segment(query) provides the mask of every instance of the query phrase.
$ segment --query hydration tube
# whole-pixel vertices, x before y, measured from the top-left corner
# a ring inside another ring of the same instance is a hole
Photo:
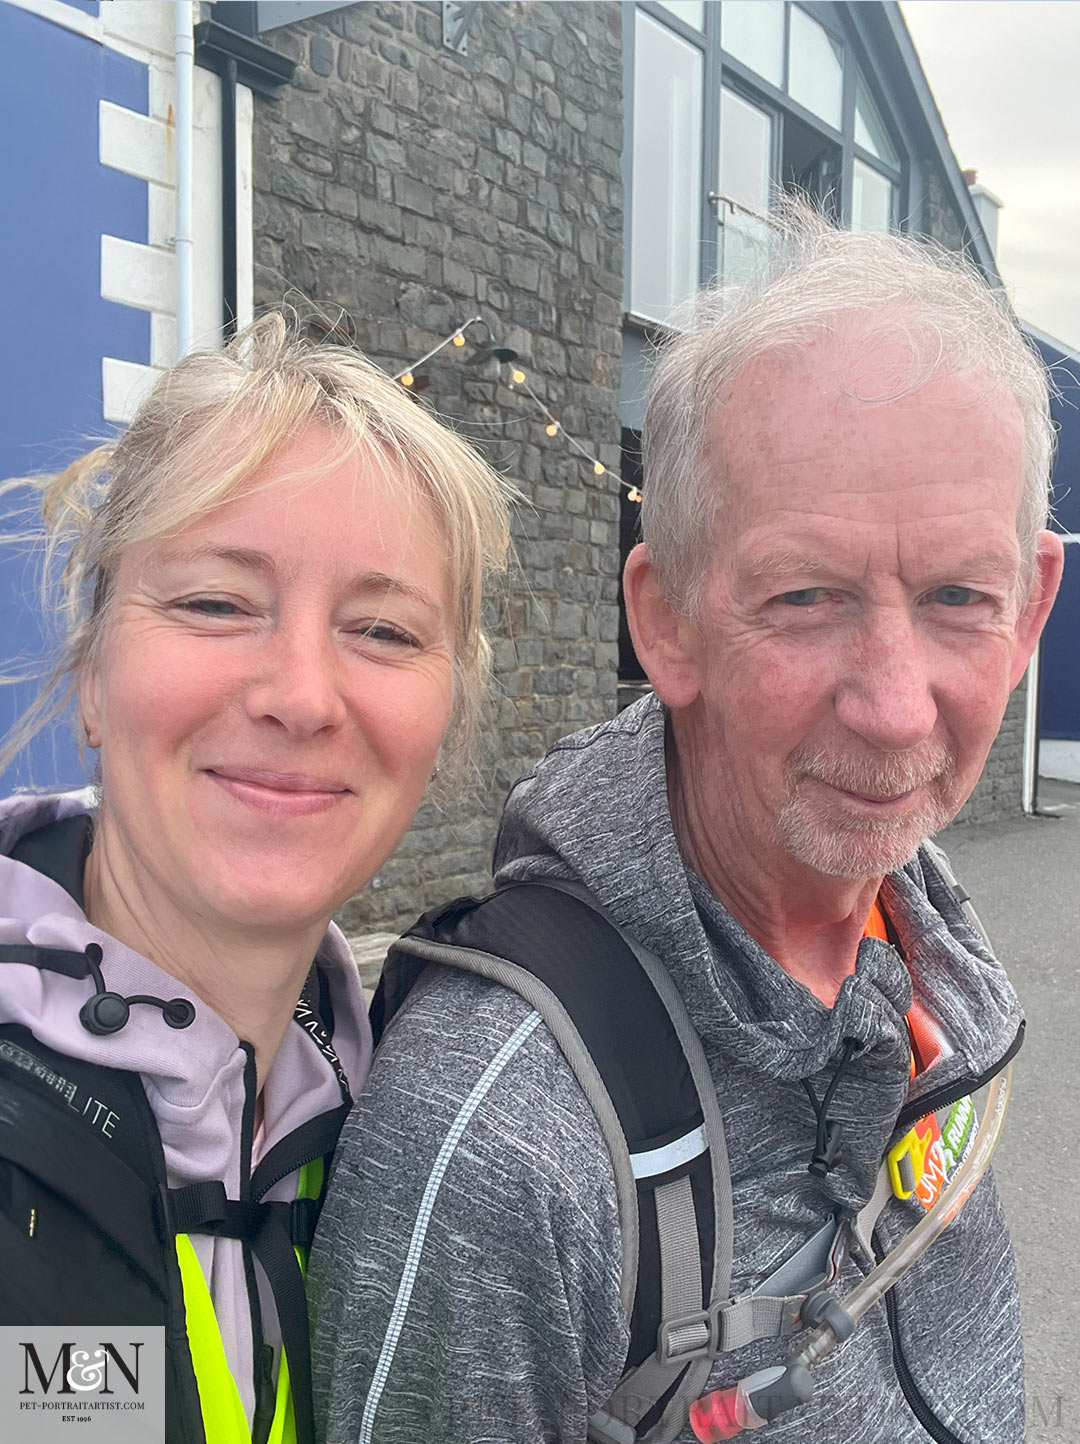
[[[811,1399],[814,1386],[811,1371],[849,1336],[860,1319],[902,1278],[958,1215],[984,1174],[1000,1139],[1010,1094],[1012,1070],[1011,1062],[990,1084],[984,1112],[971,1149],[933,1205],[890,1253],[841,1300],[826,1292],[810,1296],[801,1316],[814,1327],[784,1365],[759,1371],[731,1387],[708,1393],[690,1407],[690,1422],[699,1444],[717,1444],[746,1430],[760,1429],[782,1413]]]

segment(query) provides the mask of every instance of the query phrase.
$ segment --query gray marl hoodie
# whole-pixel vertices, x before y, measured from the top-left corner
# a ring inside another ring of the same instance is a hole
[[[588,1415],[608,1397],[622,1370],[629,1330],[619,1307],[619,1226],[612,1168],[597,1123],[556,1043],[526,1003],[493,984],[443,973],[413,994],[377,1052],[369,1084],[345,1130],[312,1266],[317,1416],[328,1444],[524,1444],[584,1441]],[[551,875],[581,879],[624,927],[666,962],[700,1034],[716,1084],[731,1162],[735,1221],[734,1291],[753,1287],[821,1226],[838,1203],[856,1209],[866,1201],[902,1104],[933,1087],[988,1070],[1008,1051],[1020,1024],[1019,1005],[999,965],[972,930],[926,853],[886,880],[882,895],[908,961],[874,938],[861,942],[856,969],[829,1010],[766,955],[681,861],[667,808],[663,710],[648,697],[611,722],[564,739],[511,793],[495,854],[499,880]],[[988,1177],[951,1229],[894,1292],[904,1364],[896,1363],[885,1310],[880,1306],[818,1370],[815,1401],[771,1425],[767,1437],[782,1444],[913,1444],[951,1436],[965,1444],[1014,1444],[1023,1439],[1023,1372],[1015,1268],[996,1188]],[[820,1097],[849,1035],[863,1040],[829,1111],[844,1127],[843,1162],[823,1181],[808,1174],[815,1120],[800,1080],[813,1079]],[[908,1010],[913,980],[921,999],[943,1027],[953,1051],[909,1085]],[[768,1340],[720,1358],[709,1380],[715,1388],[786,1357],[788,1343]],[[878,1226],[888,1247],[911,1225],[919,1207],[892,1201]],[[899,1382],[899,1367],[950,1434],[920,1424]],[[860,1276],[849,1260],[842,1289]]]

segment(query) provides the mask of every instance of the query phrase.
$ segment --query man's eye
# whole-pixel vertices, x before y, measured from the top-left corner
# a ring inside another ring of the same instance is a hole
[[[949,607],[964,607],[979,599],[980,594],[973,589],[955,585],[948,585],[939,588],[932,593],[932,600]]]
[[[787,605],[798,607],[809,607],[822,600],[825,593],[825,588],[806,588],[788,592],[781,595],[778,600]]]

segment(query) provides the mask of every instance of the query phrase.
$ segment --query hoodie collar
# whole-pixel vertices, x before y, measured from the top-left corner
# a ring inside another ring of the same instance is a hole
[[[781,969],[683,863],[669,813],[665,758],[665,708],[650,694],[608,722],[565,738],[511,792],[495,847],[497,882],[555,875],[580,879],[623,927],[664,960],[704,1041],[778,1077],[809,1077],[836,1054],[844,1037],[854,1036],[879,1053],[881,1061],[904,1066],[908,1043],[904,1020],[914,988],[949,1036],[955,1050],[953,1067],[980,1072],[993,1065],[1013,1040],[1021,1018],[1018,1002],[997,960],[974,933],[927,851],[884,881],[882,894],[904,952],[904,962],[888,944],[864,938],[854,968],[830,1009]]]
[[[11,855],[34,856],[34,834],[51,823],[64,824],[67,845],[78,851],[92,822],[92,795],[82,792],[48,796],[19,795],[0,805],[0,929],[0,943],[33,945],[82,953],[91,942],[101,947],[101,971],[109,991],[189,1000],[195,1009],[195,1021],[180,1034],[169,1028],[158,1008],[136,1003],[123,1030],[100,1038],[87,1032],[79,1020],[79,1008],[93,994],[94,982],[44,971],[29,964],[0,964],[0,1023],[21,1023],[42,1043],[60,1053],[98,1064],[140,1073],[160,1129],[171,1178],[184,1182],[210,1177],[235,1178],[246,1056],[234,1031],[191,990],[152,962],[91,925],[69,887],[74,861],[55,862],[51,877]],[[266,1148],[304,1122],[341,1104],[340,1090],[334,1069],[309,1033],[297,1024],[289,1028],[265,1083]],[[333,1044],[355,1096],[365,1078],[372,1048],[363,995],[349,945],[333,925],[321,943],[316,960],[327,981],[335,1022]]]

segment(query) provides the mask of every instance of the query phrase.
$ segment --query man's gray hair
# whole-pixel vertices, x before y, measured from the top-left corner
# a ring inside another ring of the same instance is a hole
[[[923,238],[838,229],[802,201],[785,199],[774,218],[753,281],[702,290],[673,321],[674,336],[661,347],[651,381],[644,422],[642,531],[659,582],[667,597],[687,614],[694,614],[713,545],[724,480],[705,471],[706,426],[720,392],[749,361],[779,347],[803,346],[848,321],[857,322],[857,334],[876,339],[901,338],[912,354],[903,386],[881,400],[894,399],[941,375],[974,374],[1014,396],[1020,408],[1026,437],[1025,485],[1018,516],[1018,533],[1028,584],[1033,573],[1036,540],[1047,519],[1055,438],[1050,415],[1050,380],[1045,366],[1019,328],[1003,290],[991,289],[971,261]]]

